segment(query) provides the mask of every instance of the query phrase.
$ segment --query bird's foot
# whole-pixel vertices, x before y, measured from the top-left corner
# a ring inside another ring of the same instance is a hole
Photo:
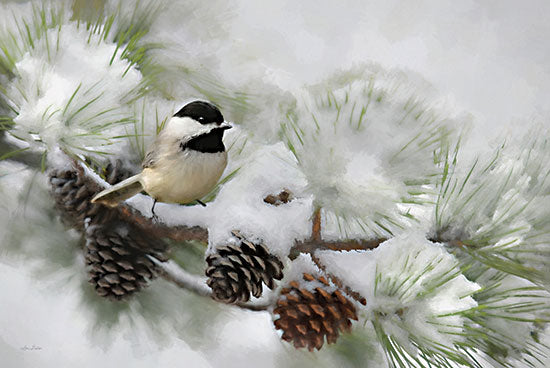
[[[157,202],[157,200],[154,200],[153,207],[152,205],[151,211],[152,215],[150,219],[155,222],[159,222],[159,218],[155,212],[154,210]]]

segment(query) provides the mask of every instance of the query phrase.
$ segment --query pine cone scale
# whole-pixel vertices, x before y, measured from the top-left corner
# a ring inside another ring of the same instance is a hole
[[[102,267],[103,269],[108,272],[114,273],[119,271],[119,268],[112,262],[108,262],[110,261],[106,262],[102,265]]]

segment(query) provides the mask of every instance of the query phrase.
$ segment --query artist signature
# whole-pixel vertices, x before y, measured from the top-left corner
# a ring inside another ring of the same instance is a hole
[[[42,350],[42,347],[38,346],[33,344],[34,345],[24,345],[23,347],[19,348],[24,351],[31,351]]]

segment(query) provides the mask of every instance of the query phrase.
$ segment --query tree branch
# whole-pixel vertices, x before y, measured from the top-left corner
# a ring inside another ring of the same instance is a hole
[[[157,265],[159,272],[159,276],[173,283],[181,288],[191,291],[201,296],[211,297],[212,295],[211,289],[206,284],[206,278],[186,272],[176,263],[171,260],[164,262],[159,261],[155,257],[149,256],[149,258]]]
[[[360,294],[344,284],[339,278],[327,271],[325,266],[314,253],[318,250],[335,250],[342,251],[371,249],[375,248],[387,239],[377,239],[369,241],[364,240],[356,241],[358,240],[331,242],[323,242],[321,234],[321,209],[317,208],[314,213],[312,223],[312,233],[310,239],[304,242],[297,242],[290,252],[296,253],[296,258],[299,253],[308,253],[317,267],[327,274],[337,287],[344,290],[357,301],[366,306],[366,299]]]
[[[268,310],[271,306],[273,306],[276,301],[276,298],[269,298],[264,301],[260,300],[256,302],[252,302],[242,303],[240,302],[233,305],[235,305],[241,308],[246,309],[253,311],[264,311]]]
[[[148,257],[155,263],[158,268],[159,276],[168,281],[173,283],[181,288],[191,291],[201,296],[212,297],[212,290],[207,286],[205,277],[200,276],[189,273],[182,269],[178,264],[171,260],[164,262],[160,261],[154,257],[150,256]],[[253,311],[265,311],[273,304],[273,300],[271,298],[264,301],[243,303],[237,303],[236,306]]]
[[[317,208],[314,212],[313,216],[312,225],[312,229],[311,240],[315,242],[320,242],[321,240],[321,208]]]
[[[315,210],[312,220],[312,233],[309,240],[296,242],[288,257],[294,259],[301,253],[311,254],[312,259],[333,281],[338,287],[346,291],[349,295],[362,304],[366,304],[366,299],[343,283],[339,278],[327,272],[325,267],[315,255],[315,251],[320,250],[344,251],[373,249],[388,239],[384,238],[369,240],[323,241],[321,235],[321,208]],[[194,240],[208,242],[208,231],[200,227],[187,227],[183,226],[171,227],[154,221],[144,216],[138,211],[127,205],[119,205],[119,212],[156,236],[168,238],[177,241],[185,241]],[[212,297],[212,291],[206,284],[206,278],[188,273],[172,261],[162,262],[155,259],[155,263],[159,266],[160,276],[182,288],[203,296]],[[255,311],[265,311],[273,304],[274,300],[268,300],[262,303],[235,303],[239,307]]]
[[[183,226],[167,226],[143,215],[132,207],[122,203],[118,208],[121,215],[126,218],[133,221],[147,231],[159,237],[166,238],[180,242],[193,240],[208,243],[208,230],[198,226],[191,227]],[[374,249],[381,243],[388,239],[382,238],[370,240],[353,240],[331,241],[322,241],[320,233],[321,223],[320,209],[314,213],[313,224],[312,237],[305,241],[297,241],[290,251],[289,258],[294,259],[301,253],[313,254],[317,250],[329,250],[340,251],[363,250]]]
[[[129,222],[134,223],[153,236],[159,238],[166,238],[180,242],[189,241],[193,240],[206,243],[208,242],[208,230],[197,226],[192,227],[184,226],[169,226],[145,216],[142,213],[126,203],[120,203],[117,207],[108,210],[119,217]],[[84,163],[78,161],[74,158],[71,158],[72,165],[79,173],[89,179],[88,185],[98,185],[98,191],[105,189],[108,184],[92,173],[90,168],[86,167]]]
[[[313,254],[315,251],[320,250],[346,251],[359,250],[367,250],[376,248],[383,242],[387,240],[386,238],[378,238],[380,239],[366,240],[355,240],[333,241],[314,240],[310,239],[303,242],[299,241],[293,246],[289,255],[290,259],[294,259],[301,253]]]
[[[295,259],[299,254],[303,253],[312,254],[318,250],[348,251],[357,250],[363,250],[374,249],[387,239],[383,238],[368,240],[350,240],[328,241],[323,241],[321,233],[321,208],[317,208],[314,212],[312,219],[312,230],[310,238],[305,241],[297,241],[291,249],[289,256],[290,259]]]
[[[157,222],[152,219],[142,215],[140,212],[125,204],[118,205],[120,215],[133,221],[145,230],[158,237],[163,238],[167,238],[176,241],[181,242],[194,240],[206,243],[208,242],[208,230],[197,226],[192,227],[182,226],[170,226]]]
[[[345,290],[347,294],[348,294],[353,298],[360,303],[364,305],[367,303],[366,298],[359,293],[353,290],[349,287],[344,284],[339,278],[332,274],[326,271],[325,265],[313,254],[310,255],[314,263],[322,270],[326,273],[338,288]]]
[[[325,267],[315,255],[316,250],[323,250],[344,251],[373,249],[387,239],[330,241],[324,241],[321,234],[322,226],[321,209],[319,208],[314,211],[312,218],[312,230],[310,238],[305,241],[297,241],[290,251],[289,258],[293,259],[302,253],[310,254],[313,260],[333,281],[338,287],[344,290],[355,299],[365,305],[365,298],[345,285],[341,280],[327,272]],[[143,231],[156,238],[168,238],[179,242],[193,240],[208,243],[208,230],[197,226],[192,227],[182,226],[168,226],[144,215],[126,203],[122,203],[113,210],[118,216],[139,226]],[[212,290],[207,286],[205,277],[192,274],[186,271],[173,261],[163,262],[153,256],[149,256],[157,266],[159,276],[183,289],[189,290],[201,296],[212,297]],[[269,309],[275,302],[275,298],[269,298],[257,302],[235,303],[238,307],[254,311],[263,311]],[[73,159],[73,167],[100,187],[105,187],[105,183],[98,178],[82,164]]]

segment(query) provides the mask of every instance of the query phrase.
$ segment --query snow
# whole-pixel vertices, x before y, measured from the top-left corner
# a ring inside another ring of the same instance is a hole
[[[428,96],[432,93],[427,85],[414,74],[392,71],[386,71],[378,65],[366,64],[328,77],[325,82],[306,88],[300,95],[297,108],[291,111],[291,116],[283,127],[285,136],[289,141],[289,147],[295,151],[302,170],[308,181],[307,190],[314,195],[314,202],[327,213],[324,234],[327,238],[368,238],[386,236],[397,233],[412,222],[405,216],[418,206],[409,204],[418,200],[417,195],[434,194],[425,186],[433,183],[441,169],[434,155],[443,152],[458,139],[454,126],[464,123],[463,119],[445,116],[441,107],[444,103]]]
[[[279,284],[283,287],[287,286],[292,281],[297,281],[300,287],[314,293],[316,288],[320,287],[329,293],[333,292],[337,288],[333,282],[328,278],[324,274],[313,261],[309,254],[300,254],[284,271],[284,277]],[[312,281],[306,281],[303,277],[304,273],[307,273],[315,277],[316,279]],[[317,280],[317,279],[322,276],[329,282],[328,286]],[[350,299],[353,303],[353,299]]]
[[[123,136],[129,133],[124,126],[130,123],[126,120],[133,117],[131,108],[126,105],[136,93],[142,79],[141,74],[125,60],[116,56],[110,65],[110,60],[116,49],[116,43],[100,42],[99,36],[93,36],[88,43],[89,34],[84,27],[77,28],[76,24],[70,23],[48,31],[49,45],[43,39],[15,65],[17,77],[7,86],[6,95],[19,114],[14,120],[16,124],[12,134],[42,149],[54,149],[61,141],[64,147],[76,153],[85,153],[89,151],[112,152],[120,153],[128,150],[122,140],[112,139],[113,136]],[[50,49],[49,56],[46,48]]]
[[[441,199],[438,228],[443,239],[458,238],[474,243],[489,257],[505,257],[531,267],[520,273],[525,277],[545,286],[548,279],[548,258],[542,255],[548,238],[547,234],[550,185],[546,164],[550,156],[550,149],[545,139],[548,129],[542,126],[537,128],[528,130],[522,135],[509,139],[504,147],[488,156],[481,156],[475,163],[459,160],[457,166],[451,169],[448,181],[450,188],[459,188],[468,177],[468,183],[463,190],[449,190]]]
[[[254,158],[244,164],[235,178],[222,187],[216,199],[212,204],[209,232],[209,240],[211,245],[223,244],[230,230],[235,229],[239,230],[243,236],[251,241],[263,241],[271,252],[282,259],[287,255],[295,240],[305,238],[310,232],[310,218],[312,211],[311,198],[300,193],[304,183],[303,178],[293,165],[292,158],[282,144],[281,143],[270,146],[262,147],[254,153]],[[297,197],[290,202],[276,207],[262,201],[268,194],[277,194],[285,187]]]
[[[435,244],[425,239],[422,233],[409,232],[388,240],[372,251],[333,252],[329,251],[317,251],[316,255],[326,267],[329,274],[333,274],[354,290],[366,298],[368,304],[359,311],[364,321],[380,320],[386,333],[394,335],[402,345],[411,349],[409,334],[448,345],[462,340],[459,334],[463,331],[464,320],[458,313],[476,307],[477,303],[470,295],[481,287],[468,280],[460,273],[457,260],[443,248],[442,244]]]
[[[506,344],[510,344],[515,347],[510,350],[510,355],[517,360],[521,360],[521,349],[529,348],[534,340],[534,333],[542,334],[544,328],[536,323],[526,323],[522,321],[538,321],[546,318],[547,312],[550,305],[550,299],[547,292],[528,281],[512,275],[507,275],[492,269],[488,269],[480,275],[474,275],[476,282],[491,292],[482,293],[476,297],[480,302],[488,305],[490,309],[499,311],[498,318],[482,318],[485,329],[495,335]],[[538,351],[535,355],[545,355]],[[514,331],[513,335],[509,331]]]

